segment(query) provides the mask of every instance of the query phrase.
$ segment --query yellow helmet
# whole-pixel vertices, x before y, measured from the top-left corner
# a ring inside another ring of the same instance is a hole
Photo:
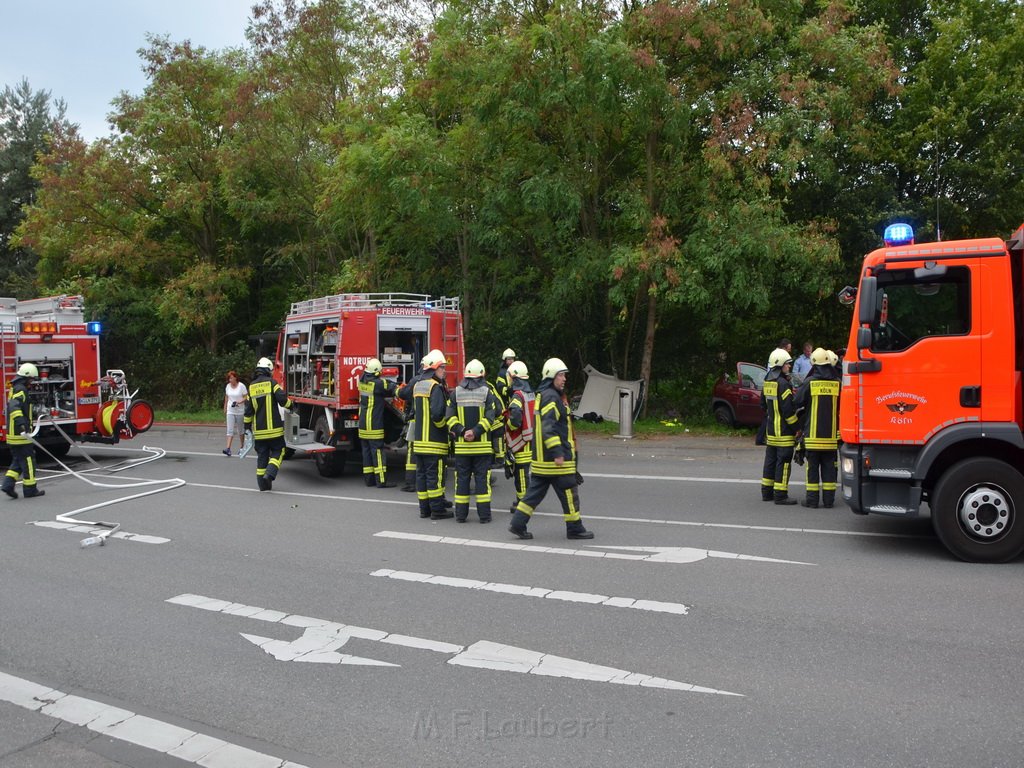
[[[568,371],[567,367],[561,359],[557,358],[549,358],[544,364],[542,371],[542,377],[545,379],[553,379],[557,374]]]
[[[516,361],[509,365],[507,371],[509,376],[521,379],[528,379],[529,377],[527,366],[523,361]]]
[[[464,373],[467,378],[479,378],[485,376],[485,368],[481,361],[477,359],[473,359],[466,365]]]
[[[510,348],[506,348],[502,354],[502,359],[515,358],[517,354]]]
[[[37,366],[31,363],[26,362],[20,366],[17,372],[18,376],[30,378],[38,378],[39,375]]]
[[[829,364],[828,352],[824,349],[819,347],[812,352],[810,358],[812,365],[822,365]]]
[[[364,369],[367,372],[376,375],[380,374],[382,367],[381,361],[376,358],[371,358],[366,362]]]
[[[771,354],[769,358],[769,368],[780,367],[792,361],[792,358],[789,352],[781,348],[776,348]]]

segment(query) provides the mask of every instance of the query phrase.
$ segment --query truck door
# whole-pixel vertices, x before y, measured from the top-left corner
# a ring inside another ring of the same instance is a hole
[[[981,388],[983,296],[979,292],[978,271],[980,258],[944,259],[941,263],[912,260],[903,256],[876,271],[878,292],[877,310],[872,328],[870,349],[861,351],[862,357],[877,359],[877,370],[859,373],[859,442],[879,444],[921,444],[943,427],[964,421],[980,421],[980,409],[972,400],[972,388]],[[855,360],[857,350],[851,350],[847,359]]]

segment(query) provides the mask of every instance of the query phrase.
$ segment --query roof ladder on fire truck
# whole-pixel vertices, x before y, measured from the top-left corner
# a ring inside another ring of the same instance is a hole
[[[19,327],[19,322],[17,314],[17,300],[13,298],[0,298],[0,374],[13,374],[18,365],[17,348],[17,343]]]
[[[456,311],[454,314],[446,312],[443,317],[442,328],[442,344],[441,349],[447,360],[458,360],[460,352],[463,348],[463,333],[461,317],[458,313],[458,299],[441,299],[441,306],[452,305]],[[460,378],[463,371],[458,371]]]

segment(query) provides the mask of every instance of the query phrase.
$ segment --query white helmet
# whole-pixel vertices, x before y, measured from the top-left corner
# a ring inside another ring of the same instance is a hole
[[[839,359],[838,354],[831,350],[827,350],[826,354],[828,358],[828,364],[835,366],[839,363]]]
[[[479,378],[485,376],[485,368],[481,361],[477,359],[473,359],[466,365],[464,373],[467,378]]]
[[[567,372],[568,368],[560,358],[549,358],[544,364],[542,371],[542,377],[545,379],[553,379],[558,373]]]
[[[30,378],[38,378],[39,375],[37,366],[31,363],[26,362],[20,366],[17,372],[18,376]]]
[[[516,361],[509,365],[507,371],[509,376],[525,380],[529,378],[528,370],[526,364],[521,361]]]
[[[825,349],[818,347],[812,352],[810,358],[812,365],[824,365],[829,364],[829,358],[828,353]]]
[[[792,361],[792,358],[789,352],[781,348],[776,348],[771,354],[769,358],[769,368],[780,367]]]
[[[256,365],[256,370],[265,370],[269,372],[273,369],[273,363],[268,357],[263,357],[259,359]]]
[[[376,358],[371,358],[366,362],[364,369],[367,372],[375,375],[380,374],[382,367],[381,361]]]
[[[439,367],[447,364],[447,363],[444,353],[436,349],[432,349],[424,359],[425,367],[428,369],[435,370]]]
[[[510,348],[506,348],[502,354],[502,359],[515,358],[517,354]]]

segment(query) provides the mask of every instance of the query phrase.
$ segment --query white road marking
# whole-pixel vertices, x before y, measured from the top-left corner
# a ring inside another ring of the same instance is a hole
[[[301,765],[126,710],[83,697],[73,695],[20,678],[0,672],[0,700],[80,726],[116,739],[134,744],[209,768],[233,768],[243,765],[249,768],[306,768]]]
[[[93,526],[55,521],[31,521],[27,524],[41,527],[66,530],[79,533],[97,534],[111,529],[107,528],[97,528]],[[169,543],[172,539],[144,534],[137,534],[124,531],[117,531],[108,536],[111,538],[150,544],[162,544]]]
[[[651,554],[630,554],[615,552],[601,552],[590,549],[579,549],[552,547],[503,542],[498,542],[393,531],[380,531],[373,535],[377,537],[424,542],[510,550],[542,554],[554,554],[598,558],[681,564],[697,562],[710,557],[782,564],[805,565],[815,565],[810,563],[727,552],[684,547],[616,547],[600,545],[588,545],[610,549],[637,551]]]
[[[571,602],[576,602],[684,615],[688,614],[688,607],[682,604],[575,592],[500,583],[494,583],[468,579],[442,576],[424,573],[379,569],[369,575],[398,580],[462,588]]]
[[[351,637],[451,655],[447,662],[452,665],[645,687],[734,696],[744,695],[604,666],[488,641],[479,641],[467,647],[423,638],[414,637],[299,615],[288,615],[276,620],[265,609],[194,594],[183,594],[167,599],[169,603],[304,628],[303,636],[289,642],[241,633],[244,638],[278,660],[336,664],[369,665],[395,667],[393,663],[361,657],[350,657],[337,652]]]
[[[586,513],[584,516],[587,521],[625,522],[631,524],[644,524],[758,531],[882,538],[917,539],[929,538],[921,535],[794,527],[720,523],[632,517]],[[327,494],[316,494],[292,491],[279,491],[275,490],[265,494],[337,501],[354,501],[362,505],[371,504],[394,505],[418,508],[418,502],[377,496],[372,497],[347,496]],[[259,492],[256,488],[189,482],[188,486],[221,490]],[[562,512],[533,512],[534,517],[562,518]],[[716,482],[725,482],[724,480],[704,478]],[[359,512],[357,508],[351,512]]]

